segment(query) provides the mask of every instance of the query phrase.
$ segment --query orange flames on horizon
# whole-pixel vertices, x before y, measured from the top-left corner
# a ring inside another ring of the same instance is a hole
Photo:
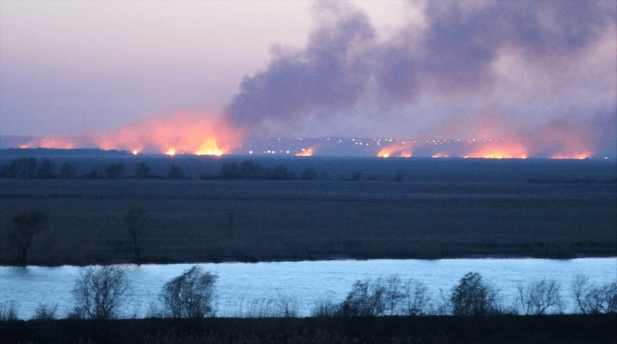
[[[413,151],[413,147],[411,143],[407,142],[398,142],[387,146],[383,148],[378,152],[377,156],[383,158],[388,158],[392,156],[398,155],[399,157],[408,158],[412,157]]]
[[[242,142],[243,133],[230,125],[223,119],[208,114],[179,112],[167,118],[161,116],[147,119],[139,122],[127,125],[113,132],[107,133],[96,133],[89,139],[50,137],[32,140],[19,148],[60,148],[69,149],[81,147],[95,147],[105,150],[126,150],[135,155],[145,152],[152,153],[162,153],[172,156],[178,154],[213,155],[218,156],[225,154],[240,146]]]
[[[315,146],[312,146],[306,149],[302,149],[302,151],[296,154],[295,155],[299,157],[308,157],[313,155],[315,151]]]
[[[477,148],[463,156],[465,158],[476,158],[499,159],[525,159],[528,157],[527,148],[521,142],[513,141],[490,141],[485,143],[481,143],[479,148]]]

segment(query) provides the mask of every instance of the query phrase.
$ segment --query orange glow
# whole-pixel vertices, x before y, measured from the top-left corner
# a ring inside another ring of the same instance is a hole
[[[220,156],[224,154],[224,153],[225,152],[218,148],[217,143],[216,145],[216,140],[212,139],[209,139],[204,142],[195,153],[197,155],[209,155]]]
[[[20,148],[34,148],[38,147],[51,148],[69,148],[97,147],[104,150],[125,150],[135,155],[143,152],[152,153],[163,153],[169,155],[173,155],[177,153],[193,153],[199,155],[221,155],[241,146],[243,137],[243,132],[229,124],[222,118],[217,118],[214,114],[199,112],[179,112],[172,115],[151,117],[136,123],[130,124],[113,131],[93,134],[90,139],[78,139],[51,137],[33,140]]]
[[[549,158],[554,159],[580,159],[578,160],[586,159],[591,157],[591,153],[589,152],[585,152],[587,153],[583,153],[575,155],[568,155],[557,153],[559,154],[555,154]]]
[[[34,148],[46,148],[69,149],[73,149],[77,147],[75,140],[70,138],[56,137],[47,137],[40,139],[35,139],[27,143],[20,146],[21,149]]]
[[[433,155],[432,154],[432,158],[448,158],[449,156],[450,155],[444,152],[440,152],[438,153],[437,153]]]
[[[535,133],[533,140],[540,143],[538,148],[540,152],[548,149],[551,159],[582,159],[589,158],[593,155],[592,150],[593,145],[592,141],[587,133],[578,129],[575,125],[564,120],[557,119],[550,122]]]
[[[480,147],[465,155],[464,158],[476,158],[499,159],[524,159],[528,157],[527,148],[520,143],[515,141],[492,141],[488,142],[480,143]]]
[[[300,156],[305,157],[312,156],[314,153],[314,147],[310,147],[306,149],[302,149],[302,151],[296,154],[296,156]]]
[[[377,155],[378,157],[387,158],[392,156],[397,155],[401,157],[408,158],[412,156],[413,150],[412,144],[404,142],[400,143],[396,143],[392,144],[385,147],[380,150]]]

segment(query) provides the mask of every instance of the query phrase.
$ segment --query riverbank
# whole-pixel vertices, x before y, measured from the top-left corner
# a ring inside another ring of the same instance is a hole
[[[617,321],[617,314],[605,315],[495,316],[483,317],[426,316],[422,317],[333,318],[300,318],[227,319],[223,318],[193,319],[141,319],[98,321],[92,320],[62,320],[0,321],[1,343],[119,343],[314,343],[529,343],[545,342],[558,343],[613,343],[617,338],[617,330],[614,326]]]

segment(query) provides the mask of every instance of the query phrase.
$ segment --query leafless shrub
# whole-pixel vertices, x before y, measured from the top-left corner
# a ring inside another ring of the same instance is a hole
[[[522,314],[529,315],[539,315],[549,313],[560,313],[563,308],[563,304],[560,293],[560,285],[554,280],[543,279],[538,281],[533,281],[526,286],[520,285],[518,287],[518,293],[516,301],[517,308]]]
[[[422,282],[411,279],[405,283],[404,288],[403,297],[404,314],[416,316],[428,313],[430,308],[431,298],[427,291],[428,289],[426,285]]]
[[[574,279],[571,286],[571,293],[575,301],[579,312],[586,314],[613,313],[617,313],[617,282],[608,283],[604,285],[598,286],[590,283],[588,276],[586,276],[579,274]]]
[[[311,311],[311,316],[316,317],[336,317],[341,316],[342,309],[340,304],[333,303],[331,300],[323,300],[318,302],[315,306]]]
[[[27,254],[35,236],[41,231],[43,222],[45,222],[47,216],[44,212],[36,210],[29,210],[15,216],[12,220],[13,228],[7,233],[7,239],[9,247],[15,251],[17,264],[26,266]]]
[[[40,303],[36,309],[35,312],[34,319],[45,320],[53,320],[57,319],[57,314],[58,304],[50,305],[52,304],[44,303]]]
[[[471,272],[466,274],[452,290],[450,298],[450,302],[453,315],[462,315],[466,316],[477,315],[487,315],[501,312],[497,300],[498,290],[484,281],[479,273]]]
[[[201,318],[210,315],[214,315],[214,311],[212,305],[214,294],[214,286],[217,276],[208,271],[204,272],[197,266],[193,266],[191,269],[187,270],[181,275],[166,283],[161,291],[160,298],[164,306],[164,310],[167,315],[176,318]]]
[[[351,291],[341,305],[339,311],[343,316],[347,316],[416,315],[423,314],[427,312],[430,299],[428,295],[426,286],[420,282],[411,279],[404,281],[396,274],[385,278],[381,277],[374,280],[357,281],[353,286]],[[331,311],[331,309],[323,309],[322,311]]]
[[[72,293],[76,302],[76,306],[73,312],[75,317],[81,318],[82,317],[94,319],[108,319],[117,317],[119,309],[129,297],[130,285],[127,275],[126,270],[120,267],[108,266],[101,267],[91,267],[85,270],[76,281]]]
[[[293,317],[298,317],[298,305],[295,299],[291,297],[284,295],[277,291],[277,297],[278,297],[275,301],[275,303],[279,309],[281,313],[282,317],[288,318]]]
[[[383,315],[387,307],[387,301],[385,295],[385,288],[381,282],[368,280],[362,281],[359,280],[354,283],[350,292],[342,304],[342,315],[350,317],[371,317]]]
[[[19,320],[18,319],[18,306],[16,302],[17,301],[12,300],[10,301],[0,303],[0,320],[7,321]]]
[[[128,233],[132,241],[133,251],[137,264],[140,265],[142,261],[142,257],[144,238],[145,225],[147,221],[148,217],[148,212],[146,209],[139,207],[130,208],[127,214],[124,218]]]

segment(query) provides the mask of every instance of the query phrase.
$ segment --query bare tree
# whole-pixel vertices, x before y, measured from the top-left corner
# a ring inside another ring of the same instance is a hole
[[[431,298],[427,292],[428,288],[424,283],[411,279],[405,283],[404,288],[404,301],[405,310],[404,314],[407,315],[414,315],[412,316],[421,315],[427,313],[431,300]]]
[[[16,260],[19,265],[26,266],[27,254],[35,236],[40,232],[42,225],[46,220],[47,216],[44,212],[36,210],[30,210],[16,215],[12,220],[13,228],[8,232],[7,239],[9,246],[13,248],[16,252]]]
[[[173,279],[165,284],[159,296],[164,306],[166,313],[172,317],[177,318],[201,318],[215,313],[212,307],[212,302],[214,294],[214,286],[218,275],[211,274],[209,271],[204,272],[197,266],[193,266],[191,269],[187,270],[181,275]]]
[[[56,304],[40,303],[36,309],[35,312],[34,319],[43,320],[53,320],[57,319],[57,316],[58,304]]]
[[[14,321],[19,319],[17,313],[18,315],[18,307],[17,303],[13,300],[5,302],[0,302],[0,321]]]
[[[341,305],[342,316],[359,317],[371,317],[383,315],[387,308],[385,293],[386,291],[382,283],[376,282],[370,280],[362,281],[358,280],[354,284],[351,291]]]
[[[586,276],[579,274],[575,278],[571,286],[571,293],[575,300],[578,309],[581,313],[586,314],[613,313],[617,313],[617,281],[600,286],[595,285],[590,283],[589,278]]]
[[[467,316],[474,315],[486,315],[499,312],[499,308],[497,304],[497,298],[498,290],[484,281],[479,273],[471,272],[465,275],[453,289],[450,297],[450,301],[453,315],[463,315]]]
[[[525,287],[521,285],[518,286],[518,295],[516,301],[516,303],[521,312],[526,315],[537,315],[546,314],[549,310],[553,310],[558,313],[562,311],[563,307],[563,303],[561,299],[560,290],[560,285],[554,280],[541,279],[541,280],[532,282]]]
[[[143,250],[145,225],[147,221],[148,217],[148,211],[141,207],[134,207],[130,208],[127,214],[124,218],[125,223],[127,227],[127,231],[132,241],[133,251],[135,258],[137,264],[140,265],[142,262],[142,254]]]
[[[131,286],[125,269],[120,267],[108,266],[103,266],[99,267],[91,267],[85,270],[75,282],[72,294],[76,302],[75,313],[87,318],[94,319],[107,319],[116,318],[120,307],[125,303],[129,296]]]
[[[336,309],[331,305],[322,305],[327,307],[315,310],[317,312],[336,313],[336,315],[347,316],[363,316],[361,317],[388,315],[388,316],[401,315],[416,315],[423,314],[426,310],[430,299],[426,293],[427,289],[425,285],[412,279],[405,281],[401,279],[398,275],[394,274],[387,277],[380,277],[374,280],[356,281],[346,299]]]

